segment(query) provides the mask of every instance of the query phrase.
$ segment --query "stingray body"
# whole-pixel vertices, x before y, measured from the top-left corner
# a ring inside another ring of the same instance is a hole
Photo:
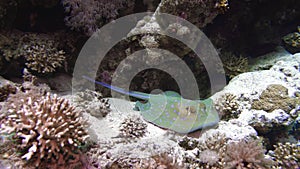
[[[145,120],[158,126],[164,128],[169,129],[175,131],[179,133],[189,133],[203,128],[210,127],[215,125],[219,122],[219,118],[218,114],[213,105],[213,101],[209,98],[204,100],[190,100],[182,98],[178,93],[171,91],[167,91],[161,94],[148,94],[140,92],[126,91],[120,88],[106,84],[106,83],[96,81],[84,75],[83,78],[118,92],[124,94],[143,100],[147,100],[147,102],[145,103],[137,101],[134,107],[139,110],[142,116]]]

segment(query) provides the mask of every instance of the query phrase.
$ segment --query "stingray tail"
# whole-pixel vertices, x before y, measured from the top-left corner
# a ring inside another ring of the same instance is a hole
[[[110,85],[106,83],[94,80],[94,79],[84,75],[82,77],[85,79],[90,81],[96,84],[98,84],[102,86],[117,92],[122,94],[131,96],[137,98],[147,100],[149,99],[149,94],[146,94],[141,92],[137,92],[127,91],[123,89]]]

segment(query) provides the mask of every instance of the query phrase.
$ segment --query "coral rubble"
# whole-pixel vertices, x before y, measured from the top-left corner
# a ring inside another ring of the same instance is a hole
[[[109,99],[105,98],[103,98],[102,94],[95,91],[87,90],[86,91],[77,93],[76,97],[72,100],[76,103],[77,107],[82,109],[82,111],[85,111],[90,114],[96,117],[104,117],[111,111],[110,106]]]

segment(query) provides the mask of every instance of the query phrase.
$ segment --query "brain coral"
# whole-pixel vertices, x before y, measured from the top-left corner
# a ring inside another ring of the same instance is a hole
[[[15,111],[15,113],[8,116],[6,121],[1,126],[2,132],[9,133],[15,133],[16,140],[20,140],[21,145],[17,145],[21,153],[21,158],[27,160],[29,165],[34,165],[36,168],[44,165],[58,165],[61,167],[67,164],[79,161],[79,152],[80,154],[79,146],[85,143],[86,139],[89,137],[84,127],[83,122],[78,112],[76,112],[74,107],[70,106],[67,100],[58,97],[55,95],[51,97],[49,93],[38,101],[33,103],[30,97],[27,102],[24,103],[21,109],[17,111],[12,109],[9,111]]]

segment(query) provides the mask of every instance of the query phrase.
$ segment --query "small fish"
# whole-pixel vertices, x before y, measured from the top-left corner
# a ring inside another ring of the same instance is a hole
[[[123,89],[101,82],[95,80],[87,76],[83,76],[83,78],[110,89],[120,93],[144,100],[148,101],[145,103],[138,101],[136,102],[135,107],[137,109],[141,112],[142,117],[147,121],[156,125],[160,127],[172,130],[179,133],[184,133],[182,134],[193,132],[200,129],[216,125],[219,121],[219,116],[213,105],[213,101],[209,98],[204,100],[190,100],[182,98],[179,94],[173,91],[167,91],[161,94],[148,94],[140,92],[132,91],[126,91]]]

